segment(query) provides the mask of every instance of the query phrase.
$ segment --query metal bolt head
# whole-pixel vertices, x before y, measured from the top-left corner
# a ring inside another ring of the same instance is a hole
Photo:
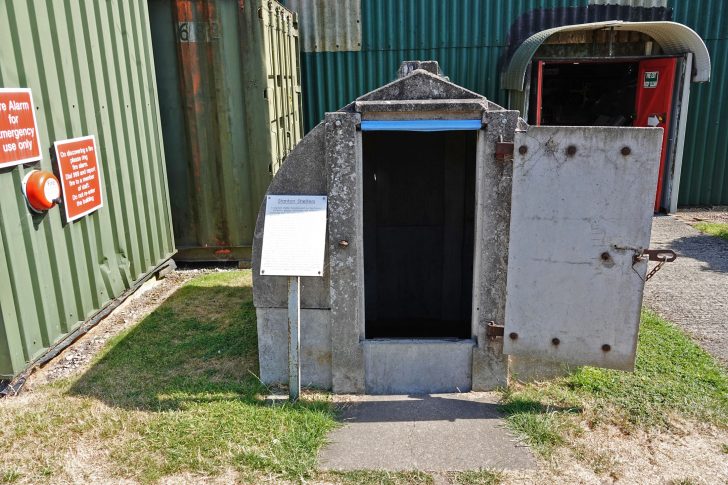
[[[551,341],[554,346],[558,346],[560,343],[560,339],[558,338],[553,338],[552,341]]]
[[[527,153],[528,149],[529,148],[525,145],[521,145],[518,150],[521,155],[525,155]]]
[[[518,334],[516,332],[512,332],[509,334],[509,338],[513,340],[519,339],[518,338]]]
[[[341,125],[341,121],[340,120],[336,120],[335,122],[335,126],[338,127],[342,126]]]
[[[349,246],[349,242],[347,240],[343,240],[343,239],[338,242],[340,243],[338,243],[341,248],[346,248]]]
[[[631,154],[631,148],[627,146],[625,146],[620,151],[623,156],[627,156]]]
[[[600,348],[605,352],[607,352],[611,350],[611,346],[609,344],[605,344]]]
[[[576,154],[577,150],[576,146],[572,145],[569,145],[566,150],[566,154],[571,157],[572,156],[573,156]]]

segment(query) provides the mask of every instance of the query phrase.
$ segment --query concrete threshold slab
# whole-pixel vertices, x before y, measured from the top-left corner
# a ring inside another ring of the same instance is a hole
[[[319,454],[319,468],[331,470],[384,470],[393,471],[418,470],[438,472],[471,470],[485,468],[519,470],[537,468],[537,462],[529,448],[506,429],[503,415],[498,412],[496,394],[471,392],[458,394],[351,396],[339,396],[343,426],[329,434],[329,443]]]

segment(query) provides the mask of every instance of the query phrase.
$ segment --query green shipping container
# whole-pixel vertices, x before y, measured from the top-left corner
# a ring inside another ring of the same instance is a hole
[[[174,247],[146,1],[6,0],[0,3],[0,88],[31,88],[39,132],[42,161],[0,169],[0,379],[11,379],[120,296],[162,268],[174,253]],[[42,214],[31,213],[21,192],[21,181],[31,169],[53,170],[49,150],[54,141],[94,134],[102,182],[103,208],[71,223],[64,222],[61,206]]]
[[[149,7],[167,165],[175,237],[179,251],[175,259],[189,261],[235,260],[246,264],[250,260],[253,233],[259,207],[272,176],[302,135],[301,99],[297,18],[277,2],[265,0],[148,0]]]

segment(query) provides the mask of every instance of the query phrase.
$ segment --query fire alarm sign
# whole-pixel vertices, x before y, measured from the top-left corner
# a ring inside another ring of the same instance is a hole
[[[98,209],[103,206],[101,184],[95,139],[92,135],[68,140],[56,141],[54,145],[63,192],[63,202],[67,223],[76,220]]]
[[[41,154],[37,124],[31,90],[23,88],[0,88],[0,168],[8,167],[41,159]]]

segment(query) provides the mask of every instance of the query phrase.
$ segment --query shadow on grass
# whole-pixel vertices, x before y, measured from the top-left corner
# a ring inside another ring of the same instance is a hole
[[[197,404],[234,400],[263,405],[259,395],[267,390],[257,379],[258,365],[256,319],[249,273],[231,282],[229,276],[218,276],[214,273],[191,281],[179,289],[158,308],[130,330],[115,337],[92,366],[70,389],[71,394],[93,397],[111,406],[137,410],[158,411],[185,409]]]
[[[499,405],[499,410],[507,416],[511,416],[517,414],[531,414],[535,415],[542,414],[562,413],[567,414],[581,414],[584,409],[580,406],[574,406],[552,405],[545,404],[539,400],[530,398],[517,396],[518,397],[507,397],[503,403]]]

